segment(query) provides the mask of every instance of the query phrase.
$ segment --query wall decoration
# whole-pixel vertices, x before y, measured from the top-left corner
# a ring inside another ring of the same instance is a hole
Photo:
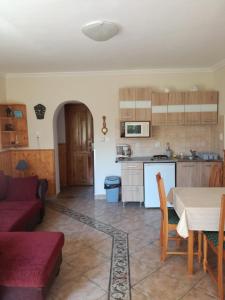
[[[44,115],[45,115],[46,108],[45,106],[41,104],[36,104],[38,105],[34,106],[34,108],[37,119],[44,119]]]
[[[6,111],[6,116],[9,117],[13,117],[14,115],[13,110],[9,107],[7,107],[5,111]]]
[[[103,118],[103,125],[102,130],[101,130],[104,135],[106,135],[108,131],[108,128],[106,126],[106,116],[101,117]]]
[[[14,114],[15,118],[19,118],[18,119],[23,117],[23,115],[22,111],[16,110],[15,109]]]

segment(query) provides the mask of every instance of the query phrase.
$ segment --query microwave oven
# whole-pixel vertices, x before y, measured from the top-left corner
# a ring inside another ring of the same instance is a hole
[[[134,121],[132,122],[124,122],[124,133],[125,137],[150,137],[150,122],[138,122]]]

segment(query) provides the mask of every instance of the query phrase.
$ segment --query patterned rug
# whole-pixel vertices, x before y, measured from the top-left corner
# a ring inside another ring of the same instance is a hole
[[[48,207],[56,211],[66,215],[76,220],[112,237],[113,242],[112,243],[111,270],[110,268],[109,294],[108,297],[109,300],[131,300],[130,291],[131,286],[130,283],[129,257],[128,238],[128,234],[112,226],[96,220],[87,216],[77,212],[62,205],[56,203],[48,202]]]

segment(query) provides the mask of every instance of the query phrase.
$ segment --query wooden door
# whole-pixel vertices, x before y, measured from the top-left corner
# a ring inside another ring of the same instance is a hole
[[[184,109],[185,93],[183,92],[171,92],[173,93],[169,93],[168,105],[167,124],[170,125],[184,125]]]
[[[66,133],[67,153],[67,175],[68,185],[72,186],[75,185],[93,185],[93,153],[92,149],[93,137],[93,121],[92,116],[89,110],[85,105],[81,104],[69,104],[65,106]]]
[[[168,93],[152,93],[152,125],[166,125],[167,123],[167,117],[168,99]]]

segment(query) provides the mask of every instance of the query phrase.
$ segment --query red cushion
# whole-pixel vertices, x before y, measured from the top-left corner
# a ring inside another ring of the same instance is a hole
[[[35,205],[36,209],[40,209],[39,210],[43,207],[43,203],[39,200],[31,201],[6,201],[2,200],[4,201],[0,201],[0,214],[1,212],[1,211],[6,209],[9,210],[28,210],[34,207]]]
[[[37,176],[31,176],[33,177],[17,178],[10,178],[9,180],[8,191],[6,199],[8,201],[28,201],[37,199],[36,194],[37,190],[38,178]]]
[[[11,232],[9,233],[0,233],[0,285],[6,286],[23,287],[44,287],[48,282],[57,260],[61,252],[64,242],[64,237],[63,233],[57,232],[34,232],[30,233],[18,232],[19,233]]]
[[[36,201],[32,201],[31,205],[18,209],[4,208],[2,207],[0,210],[0,232],[13,231],[25,231],[29,229],[29,224],[40,216],[40,207],[38,202]]]
[[[5,199],[7,191],[8,185],[8,179],[1,170],[0,173],[0,200],[3,199]]]

